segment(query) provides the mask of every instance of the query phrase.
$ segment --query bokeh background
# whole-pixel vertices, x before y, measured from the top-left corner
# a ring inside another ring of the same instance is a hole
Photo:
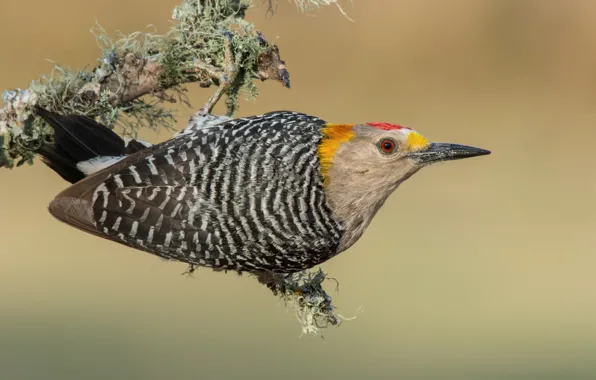
[[[403,185],[389,200],[358,244],[322,267],[342,284],[333,299],[347,317],[363,306],[358,319],[326,332],[325,339],[300,336],[299,322],[267,290],[251,279],[199,270],[192,279],[181,275],[185,268],[75,230],[52,219],[45,207],[67,184],[43,165],[0,171],[0,379],[529,379],[596,379],[596,281],[595,270],[596,184],[594,150],[596,127],[596,2],[589,0],[358,0],[342,4],[355,23],[346,20],[333,6],[305,16],[282,0],[275,16],[269,19],[263,6],[253,9],[249,18],[278,43],[292,76],[292,90],[283,89],[278,83],[263,83],[258,101],[242,102],[239,116],[284,109],[307,112],[334,122],[390,121],[416,128],[432,140],[474,145],[494,151],[491,156],[440,165],[424,170]],[[0,1],[1,58],[0,89],[23,87],[53,67],[46,58],[75,68],[94,63],[99,51],[89,30],[97,19],[109,32],[145,30],[149,23],[166,32],[176,0],[32,1]],[[191,102],[197,109],[210,93],[191,85]],[[159,134],[144,133],[142,137],[157,143],[170,135],[166,132]],[[193,110],[181,107],[178,114],[181,128]]]

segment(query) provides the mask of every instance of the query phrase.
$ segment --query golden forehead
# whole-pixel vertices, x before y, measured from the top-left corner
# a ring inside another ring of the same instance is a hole
[[[417,150],[421,149],[425,147],[429,144],[429,141],[424,137],[422,135],[415,131],[410,131],[408,135],[407,141],[407,145],[410,150]]]

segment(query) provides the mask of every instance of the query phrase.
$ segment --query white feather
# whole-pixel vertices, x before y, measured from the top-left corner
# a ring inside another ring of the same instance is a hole
[[[95,157],[88,160],[77,163],[77,169],[87,176],[91,175],[116,163],[127,156],[101,156],[99,157]]]

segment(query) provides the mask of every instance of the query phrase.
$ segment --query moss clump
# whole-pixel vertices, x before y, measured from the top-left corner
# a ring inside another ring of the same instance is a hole
[[[334,279],[328,278],[326,274],[320,269],[313,272],[307,271],[288,274],[261,274],[258,279],[264,284],[287,305],[292,307],[296,314],[298,320],[302,326],[302,335],[306,334],[319,335],[322,329],[332,326],[339,326],[343,320],[350,320],[354,318],[347,318],[337,313],[336,308],[332,303],[332,299],[323,288],[323,284],[325,280],[334,280],[339,290],[339,284]]]

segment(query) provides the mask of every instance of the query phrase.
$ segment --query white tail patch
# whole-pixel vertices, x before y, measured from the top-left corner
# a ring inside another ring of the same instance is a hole
[[[127,156],[101,156],[99,157],[95,157],[88,160],[77,163],[77,169],[87,176],[88,176],[106,168],[118,162]]]

